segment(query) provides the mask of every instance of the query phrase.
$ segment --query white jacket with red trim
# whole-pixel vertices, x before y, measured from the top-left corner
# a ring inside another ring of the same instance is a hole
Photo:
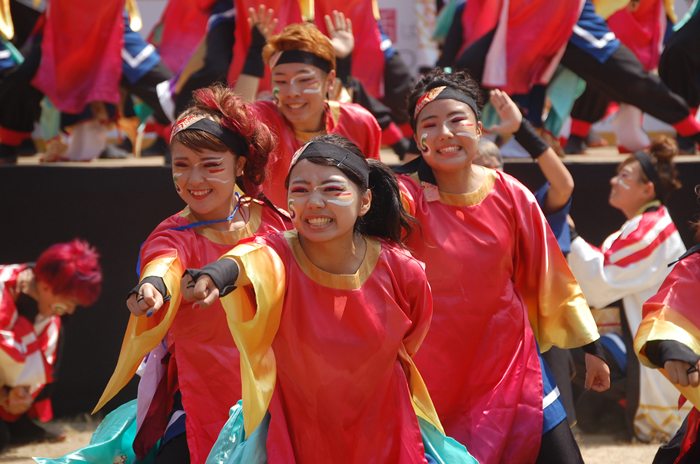
[[[579,236],[572,243],[568,260],[570,268],[578,281],[585,297],[591,307],[602,308],[621,299],[631,333],[634,338],[642,320],[642,307],[645,301],[656,293],[671,270],[668,264],[679,258],[686,250],[681,238],[666,208],[662,206],[656,210],[643,213],[625,222],[620,230],[607,238],[600,249],[589,244]],[[640,392],[639,405],[635,419],[635,432],[638,438],[644,441],[668,441],[679,427],[690,408],[686,406],[678,412],[678,393],[669,381],[658,371],[642,366],[640,372]]]
[[[0,265],[0,385],[15,386],[27,386],[32,394],[36,393],[46,384],[52,382],[53,365],[55,361],[60,329],[60,317],[56,316],[47,318],[38,314],[33,322],[18,314],[15,302],[16,296],[15,287],[18,274],[25,269],[27,265]]]

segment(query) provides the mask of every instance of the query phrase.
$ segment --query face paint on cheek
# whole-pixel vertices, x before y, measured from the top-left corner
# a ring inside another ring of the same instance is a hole
[[[229,183],[231,179],[224,180],[214,177],[205,177],[206,180],[210,182],[216,182],[220,183],[225,184]]]
[[[336,194],[335,199],[326,200],[329,202],[341,206],[351,206],[354,202],[354,197],[353,193],[348,191],[349,192],[343,192]]]
[[[176,174],[175,176],[174,174],[173,179],[175,186],[175,188],[178,193],[181,193],[182,191],[182,190],[178,184],[179,178]]]
[[[289,199],[288,202],[288,210],[290,214],[290,218],[293,219],[297,218],[296,217],[296,211],[293,204],[294,202],[294,200],[293,199]]]
[[[631,187],[624,182],[621,178],[618,178],[618,185],[619,185],[625,189],[629,190]]]
[[[305,89],[304,88],[303,93],[313,94],[316,94],[321,92],[321,88],[320,83],[319,81],[313,81],[313,82],[309,84],[310,88]]]
[[[426,143],[427,139],[427,133],[425,133],[421,135],[421,152],[422,150],[424,156],[430,156],[430,149],[427,145]]]
[[[470,138],[474,140],[478,140],[477,136],[470,134],[466,132],[458,132],[454,135],[461,136],[462,136]]]
[[[279,88],[275,87],[274,89],[273,87],[273,99],[276,105],[279,106],[281,104],[279,96],[280,91]]]

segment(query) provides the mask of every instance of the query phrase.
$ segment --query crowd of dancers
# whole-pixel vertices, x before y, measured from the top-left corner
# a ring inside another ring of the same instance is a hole
[[[70,121],[88,149],[70,145],[59,157],[91,150],[104,121],[133,110],[169,144],[174,187],[187,208],[163,221],[144,242],[139,253],[139,283],[128,293],[127,306],[131,314],[118,363],[96,409],[100,409],[138,373],[141,377],[137,399],[108,414],[89,446],[56,460],[38,458],[38,463],[101,462],[212,463],[314,462],[577,463],[584,461],[569,426],[591,424],[602,411],[621,410],[620,432],[628,438],[664,442],[655,462],[693,462],[698,453],[700,333],[693,310],[699,247],[687,251],[663,203],[680,187],[673,157],[700,141],[700,124],[695,117],[699,58],[685,41],[697,36],[697,0],[659,57],[669,13],[662,2],[625,2],[621,10],[585,1],[450,2],[442,7],[451,15],[439,64],[415,80],[382,32],[372,1],[260,4],[219,0],[189,8],[180,0],[170,1],[159,34],[160,52],[134,34],[135,7],[104,3],[101,30],[64,15],[68,4],[58,0],[40,16],[21,53],[5,40],[14,61],[0,80],[0,101],[13,98],[18,107],[0,106],[0,149],[5,163],[15,162],[23,141],[30,137],[44,95],[60,113],[60,127]],[[597,249],[579,236],[569,212],[574,181],[543,133],[559,138],[568,111],[572,117],[567,148],[582,145],[592,124],[609,110],[611,100],[619,107],[615,127],[621,151],[630,151],[611,180],[610,201],[628,220]],[[51,376],[50,342],[32,345],[42,364],[14,358],[14,377],[3,377],[7,395],[0,406],[22,418]],[[51,305],[37,316],[19,315],[15,302],[26,287],[18,266],[2,284],[8,348],[28,343],[12,326],[19,320],[43,336],[35,318],[56,320],[68,310]],[[498,147],[485,141],[487,133],[511,140],[536,161],[549,183],[533,193],[503,171]],[[68,24],[106,37],[77,54],[103,57],[124,40],[119,60],[100,59],[98,69],[75,79],[81,64],[64,61],[75,54],[59,31]],[[639,127],[642,110],[675,127],[679,141],[667,136],[650,141]],[[621,299],[620,330],[600,334],[591,307],[600,310]],[[380,145],[391,145],[400,157],[414,151],[420,156],[392,170],[378,160]],[[70,299],[71,309],[95,301],[67,285],[51,291]],[[43,371],[31,389],[22,384],[21,369]],[[649,32],[646,43],[638,34],[625,46],[625,34],[634,24]],[[673,68],[667,83],[650,71],[660,62]],[[11,0],[12,19],[32,9]],[[125,105],[127,92],[138,96],[148,107]],[[188,48],[176,40],[199,35],[199,45]],[[690,403],[679,407],[676,384]]]

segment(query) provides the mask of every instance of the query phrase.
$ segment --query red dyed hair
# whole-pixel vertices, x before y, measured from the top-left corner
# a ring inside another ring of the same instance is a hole
[[[52,293],[59,295],[68,295],[75,298],[81,306],[89,306],[97,300],[101,291],[102,273],[98,260],[99,255],[93,247],[85,241],[76,239],[72,242],[55,244],[50,247],[41,254],[36,263],[34,270],[37,280],[50,286]]]
[[[215,84],[210,87],[199,89],[193,92],[193,99],[189,107],[178,116],[177,121],[189,116],[203,115],[227,128],[243,137],[249,145],[242,177],[246,194],[253,198],[258,198],[262,192],[262,185],[265,179],[265,169],[276,145],[275,140],[269,128],[257,118],[245,100],[235,94],[233,90],[220,84]],[[203,131],[195,130],[183,130],[175,135],[172,141],[176,141],[188,148],[195,151],[210,150],[218,152],[226,152],[230,150],[223,142],[214,136]],[[234,152],[234,156],[240,155]]]

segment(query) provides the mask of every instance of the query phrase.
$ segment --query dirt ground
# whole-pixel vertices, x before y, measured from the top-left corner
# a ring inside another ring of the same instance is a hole
[[[36,456],[41,457],[54,458],[62,456],[89,443],[92,433],[97,426],[97,422],[88,418],[69,422],[63,421],[50,422],[47,427],[56,431],[63,430],[68,436],[65,442],[53,444],[37,444],[13,447],[0,455],[0,463],[34,464],[32,457]],[[580,435],[578,439],[584,459],[587,464],[651,464],[659,445],[639,444],[627,444],[616,442],[613,437],[604,435]]]

